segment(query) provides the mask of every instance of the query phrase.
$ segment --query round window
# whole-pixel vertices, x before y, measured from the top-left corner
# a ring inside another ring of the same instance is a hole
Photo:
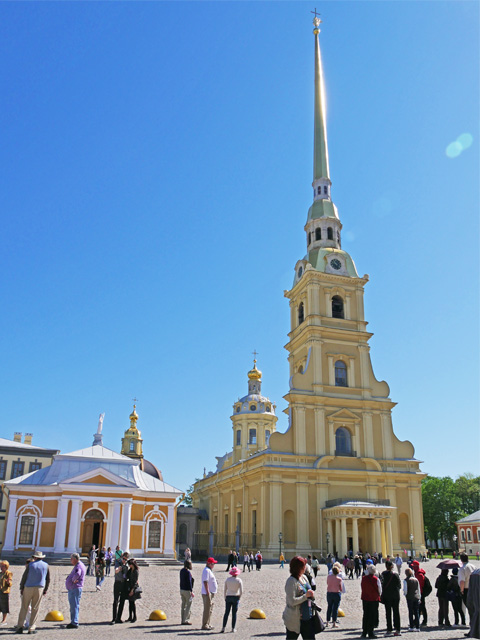
[[[240,412],[241,408],[240,406],[237,406],[236,411],[237,413]]]
[[[271,412],[271,406],[269,405],[267,405],[266,410],[267,412]]]
[[[256,405],[252,404],[250,406],[250,410],[253,411],[257,410],[256,409]]]

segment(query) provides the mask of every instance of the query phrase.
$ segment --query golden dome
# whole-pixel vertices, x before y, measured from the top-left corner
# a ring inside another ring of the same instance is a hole
[[[248,372],[248,378],[251,380],[261,380],[262,376],[262,372],[257,369],[256,364],[256,360],[254,360],[254,364],[253,369]]]
[[[133,408],[133,410],[129,417],[131,418],[129,419],[134,419],[134,420],[138,419],[138,415],[136,411],[136,406],[134,403]]]

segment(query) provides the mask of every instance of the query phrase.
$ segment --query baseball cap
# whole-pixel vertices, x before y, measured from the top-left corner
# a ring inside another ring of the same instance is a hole
[[[209,557],[207,560],[207,564],[216,564],[217,562],[213,557]]]

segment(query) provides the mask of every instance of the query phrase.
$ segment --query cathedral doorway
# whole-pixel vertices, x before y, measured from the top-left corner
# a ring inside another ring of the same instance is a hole
[[[82,553],[88,553],[91,547],[94,545],[98,548],[103,545],[104,523],[104,515],[99,509],[91,509],[85,516],[82,540]]]

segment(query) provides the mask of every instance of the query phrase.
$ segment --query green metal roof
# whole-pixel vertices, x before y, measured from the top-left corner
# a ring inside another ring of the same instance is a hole
[[[347,270],[349,276],[359,278],[354,261],[347,252],[333,248],[322,248],[320,249],[314,249],[309,252],[306,258],[315,270],[325,273],[326,259],[333,254],[337,255],[341,255],[344,257]]]
[[[336,206],[329,200],[325,199],[321,199],[314,202],[309,209],[308,214],[307,221],[310,220],[325,217],[330,218],[334,218],[339,219],[338,212]]]

